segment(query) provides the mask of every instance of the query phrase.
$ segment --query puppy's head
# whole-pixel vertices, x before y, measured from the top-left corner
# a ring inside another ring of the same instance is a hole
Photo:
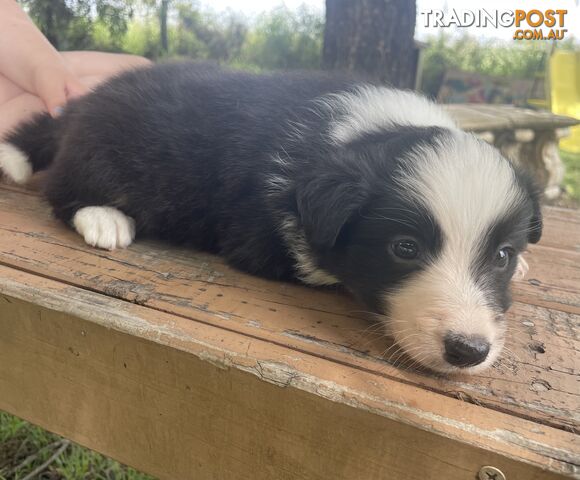
[[[332,170],[297,188],[298,210],[306,238],[319,267],[338,279],[374,310],[384,315],[386,327],[411,358],[431,369],[444,372],[463,370],[472,373],[488,366],[496,359],[504,343],[505,323],[503,315],[510,305],[510,281],[518,265],[519,257],[529,241],[535,244],[540,238],[542,225],[538,196],[531,184],[496,149],[470,135],[457,131],[435,128],[411,129],[393,136],[375,135],[343,147]]]

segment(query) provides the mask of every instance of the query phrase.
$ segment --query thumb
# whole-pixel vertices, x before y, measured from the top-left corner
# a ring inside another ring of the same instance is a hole
[[[67,99],[75,98],[85,94],[90,90],[86,86],[79,81],[76,77],[71,75],[67,77],[66,82],[66,95]]]
[[[55,117],[62,113],[62,108],[67,99],[65,85],[59,82],[45,82],[37,88],[37,94],[44,102],[50,115]]]

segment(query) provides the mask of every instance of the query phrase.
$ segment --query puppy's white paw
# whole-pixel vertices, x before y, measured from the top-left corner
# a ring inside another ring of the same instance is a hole
[[[27,182],[33,173],[31,165],[25,153],[10,143],[2,143],[0,146],[0,172],[11,181],[17,184],[23,184]]]
[[[86,243],[92,246],[104,249],[111,250],[118,248],[126,248],[131,244],[135,236],[135,224],[134,220],[115,208],[102,206],[103,207],[85,207],[77,211],[73,219],[73,224],[78,233],[83,236]]]
[[[523,280],[529,270],[529,268],[528,264],[521,254],[519,255],[518,256],[518,261],[515,272],[513,278],[515,280]]]

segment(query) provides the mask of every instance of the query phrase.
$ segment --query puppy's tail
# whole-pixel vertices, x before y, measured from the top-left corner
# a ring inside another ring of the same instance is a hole
[[[0,142],[0,176],[4,176],[16,184],[25,184],[33,173],[48,168],[52,162],[56,153],[58,145],[58,133],[60,121],[44,113],[37,115],[30,120],[21,124],[5,136]]]

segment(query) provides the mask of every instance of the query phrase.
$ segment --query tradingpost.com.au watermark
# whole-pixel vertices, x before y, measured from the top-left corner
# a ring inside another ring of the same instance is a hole
[[[514,28],[513,40],[563,40],[567,31],[564,27],[567,10],[555,10],[551,9],[545,10],[493,10],[481,9],[459,10],[451,9],[446,11],[442,10],[431,9],[420,12],[424,20],[424,27],[445,27],[480,28],[490,27],[499,28]]]

